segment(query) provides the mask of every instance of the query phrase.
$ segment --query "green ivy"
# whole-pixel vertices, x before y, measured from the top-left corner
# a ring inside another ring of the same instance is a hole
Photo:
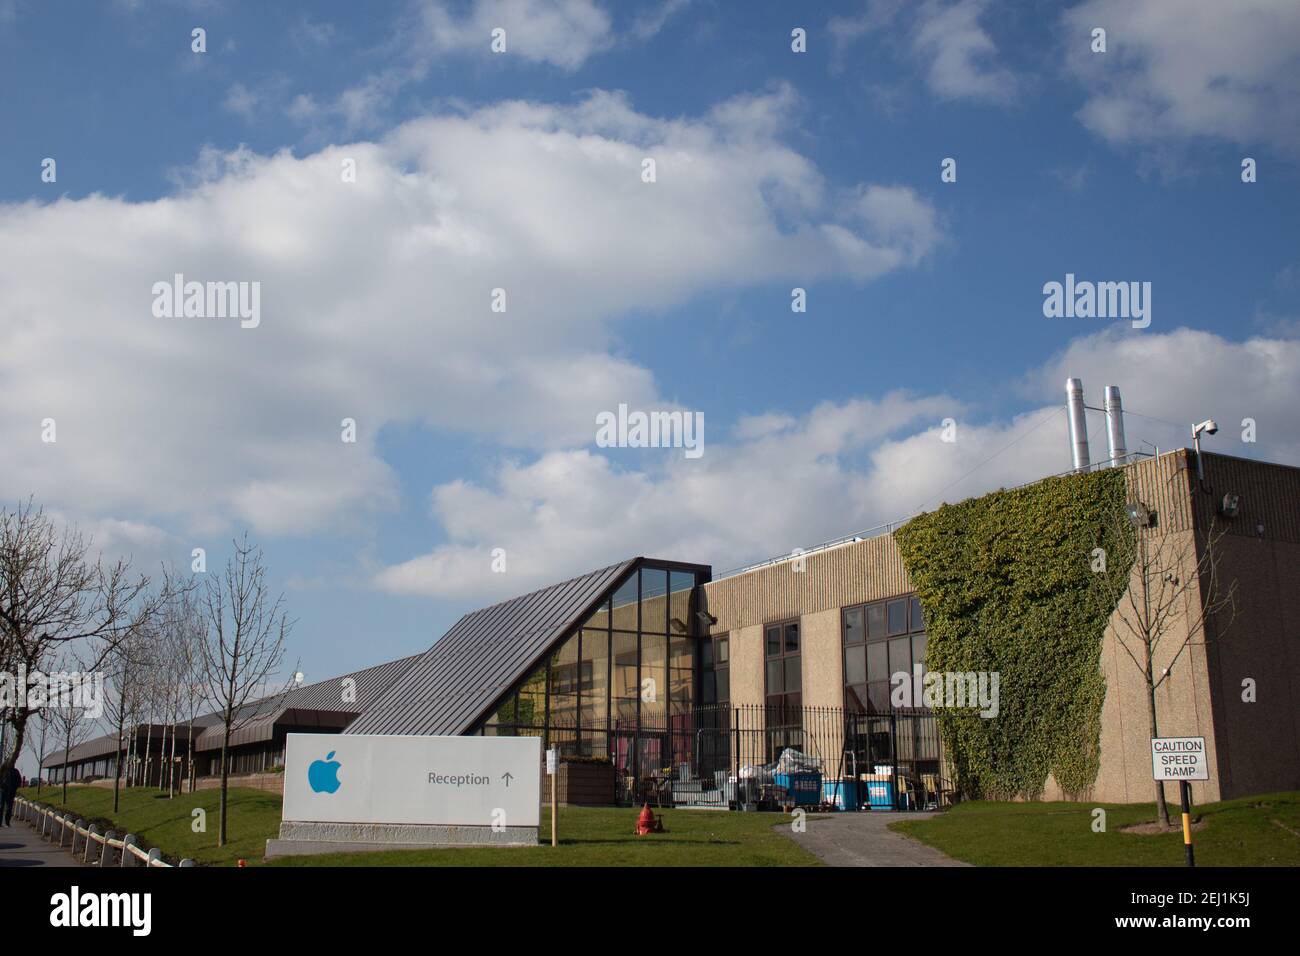
[[[940,732],[960,790],[969,796],[1002,799],[1042,795],[1049,772],[1067,793],[1079,792],[1094,782],[1099,766],[1100,715],[1106,687],[1099,663],[1103,632],[1113,607],[1098,595],[1120,593],[1109,586],[1099,587],[1093,567],[1095,547],[1104,549],[1110,583],[1126,581],[1133,561],[1134,542],[1131,530],[1119,519],[1125,505],[1125,477],[1120,468],[1048,479],[1024,488],[1003,490],[917,516],[894,534],[926,616],[928,637],[926,667],[934,671],[997,671],[1000,675],[999,715],[989,720],[970,712],[938,710]]]

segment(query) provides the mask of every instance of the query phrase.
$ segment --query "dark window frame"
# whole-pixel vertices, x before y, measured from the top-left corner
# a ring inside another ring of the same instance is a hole
[[[860,704],[869,712],[890,712],[893,708],[891,695],[893,670],[889,660],[889,644],[902,638],[908,641],[908,674],[912,673],[916,663],[914,651],[917,637],[925,638],[928,652],[928,634],[923,614],[913,614],[921,609],[915,592],[846,606],[841,609],[841,656],[843,692],[846,710],[858,710],[858,705],[851,702],[851,697],[856,695]],[[870,664],[872,645],[884,645],[886,677],[882,680],[873,679]],[[864,682],[849,682],[849,653],[859,651],[863,656]],[[849,642],[848,638],[847,617],[853,610],[861,613],[861,640]],[[867,630],[872,608],[881,608],[884,614],[884,632],[873,637]],[[893,631],[889,625],[889,607],[903,601],[903,631]],[[873,707],[871,702],[872,686],[884,684],[885,702],[883,707]],[[924,701],[913,701],[914,708],[924,708]]]

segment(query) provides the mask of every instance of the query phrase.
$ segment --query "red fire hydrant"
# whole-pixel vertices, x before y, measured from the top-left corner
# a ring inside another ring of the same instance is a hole
[[[645,835],[655,833],[662,833],[666,832],[663,827],[662,821],[656,818],[650,808],[647,802],[643,807],[638,820],[636,831],[636,835]]]

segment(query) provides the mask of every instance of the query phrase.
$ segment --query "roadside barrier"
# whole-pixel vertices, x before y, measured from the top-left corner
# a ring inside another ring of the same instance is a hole
[[[125,867],[143,865],[147,867],[172,868],[172,864],[163,861],[157,848],[146,851],[140,847],[137,835],[127,833],[120,838],[114,829],[101,834],[96,826],[87,824],[83,819],[73,820],[69,815],[58,812],[54,809],[19,796],[15,798],[14,816],[30,825],[46,840],[53,843],[57,829],[59,847],[68,847],[72,855],[88,865]],[[179,867],[192,867],[196,865],[191,858],[180,860]]]

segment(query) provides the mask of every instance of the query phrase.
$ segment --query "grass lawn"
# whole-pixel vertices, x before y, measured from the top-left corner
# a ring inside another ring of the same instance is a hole
[[[632,834],[639,809],[561,807],[559,820],[560,846],[549,847],[549,810],[543,810],[541,832],[546,846],[519,848],[473,848],[379,852],[281,858],[269,864],[280,866],[817,866],[816,858],[773,828],[784,819],[780,814],[765,814],[680,810],[660,811],[669,833],[639,838]],[[112,815],[112,789],[72,785],[64,808],[59,787],[44,787],[38,799],[33,787],[22,791],[24,796],[65,809],[87,820],[140,836],[146,847],[158,846],[170,862],[185,856],[208,865],[232,865],[241,857],[251,865],[261,864],[266,840],[277,835],[281,816],[281,797],[259,790],[231,788],[228,820],[232,840],[225,848],[216,848],[218,790],[207,790],[171,798],[146,788],[123,790],[120,813]],[[191,809],[202,806],[207,812],[207,834],[191,832]]]
[[[201,864],[232,865],[242,857],[252,864],[263,859],[266,839],[277,835],[281,815],[280,795],[252,789],[234,788],[229,789],[228,822],[230,841],[225,847],[217,848],[219,790],[203,790],[193,794],[178,794],[174,799],[151,788],[131,788],[122,790],[119,814],[113,815],[113,790],[91,786],[69,786],[67,805],[62,804],[62,787],[45,786],[38,797],[35,788],[25,788],[20,794],[100,825],[101,830],[110,827],[122,835],[128,832],[136,834],[146,848],[157,846],[170,863],[188,856]],[[191,811],[197,807],[206,810],[206,833],[193,833]]]
[[[546,845],[534,847],[382,851],[362,853],[279,858],[268,864],[275,866],[641,866],[819,866],[819,860],[773,828],[787,818],[780,814],[689,810],[656,810],[669,833],[638,837],[632,834],[640,810],[633,808],[560,807],[559,820],[559,847],[551,848],[549,808],[542,811],[540,834]]]
[[[1121,831],[1122,826],[1156,820],[1155,804],[1006,803],[977,801],[958,805],[931,820],[894,822],[890,828],[915,838],[958,859],[981,866],[1182,866],[1184,851],[1176,803],[1169,807],[1177,828],[1172,832],[1145,836]],[[1288,792],[1239,799],[1193,808],[1193,817],[1201,816],[1204,824],[1193,833],[1197,866],[1300,866],[1300,793]],[[1106,810],[1106,833],[1092,832],[1093,810],[1099,806]]]

